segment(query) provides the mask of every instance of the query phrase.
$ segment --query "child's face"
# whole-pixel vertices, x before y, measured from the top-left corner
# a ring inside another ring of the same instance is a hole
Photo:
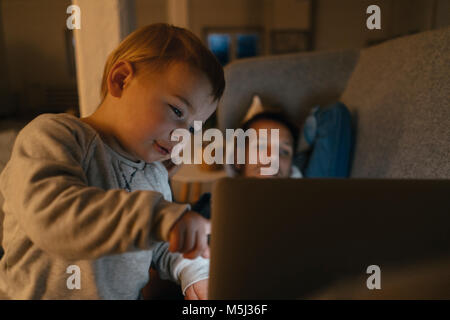
[[[252,123],[251,127],[257,131],[259,138],[259,129],[267,129],[267,152],[269,156],[271,153],[271,129],[279,129],[279,170],[277,175],[270,176],[268,175],[261,175],[261,170],[259,168],[270,165],[250,164],[248,158],[248,144],[246,150],[247,161],[243,169],[243,175],[246,177],[257,177],[264,178],[279,177],[283,178],[290,177],[293,154],[293,138],[288,128],[279,122],[267,119],[261,119]]]
[[[207,77],[200,71],[184,63],[173,63],[161,71],[147,72],[143,69],[129,80],[125,80],[125,86],[119,99],[116,118],[119,122],[115,124],[115,137],[126,152],[135,159],[140,159],[147,162],[162,161],[170,158],[171,150],[177,142],[172,142],[170,138],[173,131],[178,128],[189,129],[193,124],[194,120],[204,122],[210,117],[217,107],[217,102],[212,102],[212,87]]]

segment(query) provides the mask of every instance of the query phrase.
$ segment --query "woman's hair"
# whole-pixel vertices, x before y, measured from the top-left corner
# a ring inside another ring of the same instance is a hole
[[[174,62],[184,62],[204,73],[208,78],[212,87],[211,95],[214,97],[214,101],[219,100],[223,93],[225,85],[224,74],[223,68],[211,51],[191,32],[185,29],[162,23],[158,23],[143,27],[135,31],[126,37],[114,51],[109,55],[104,69],[101,90],[102,101],[108,94],[107,79],[113,65],[118,61],[124,60],[131,63],[135,71],[142,66],[152,67],[159,70],[168,66]]]
[[[245,131],[250,128],[252,124],[260,120],[269,120],[277,122],[281,124],[286,127],[289,131],[293,139],[293,147],[295,152],[298,143],[299,137],[299,129],[297,125],[290,121],[284,113],[280,112],[269,111],[265,111],[257,114],[248,120],[242,125],[242,129]]]

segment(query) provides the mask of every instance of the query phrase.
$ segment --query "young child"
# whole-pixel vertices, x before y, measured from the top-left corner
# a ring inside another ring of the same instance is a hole
[[[141,289],[147,284],[150,265],[155,267],[162,278],[168,278],[179,283],[187,299],[206,298],[209,263],[207,242],[208,222],[187,205],[172,203],[167,171],[161,162],[170,159],[171,150],[175,143],[169,138],[176,128],[190,128],[194,120],[205,121],[215,110],[225,86],[223,69],[210,51],[189,31],[164,24],[155,24],[140,29],[129,35],[109,57],[105,66],[101,90],[103,100],[95,113],[88,117],[80,119],[68,114],[44,114],[31,121],[18,135],[11,157],[0,178],[0,190],[4,197],[4,256],[0,261],[0,290],[15,299],[141,299]]]

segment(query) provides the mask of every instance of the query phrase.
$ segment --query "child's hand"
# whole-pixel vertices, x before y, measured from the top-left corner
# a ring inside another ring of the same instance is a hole
[[[204,279],[194,283],[186,289],[185,294],[185,300],[206,300],[208,297],[208,279]]]
[[[210,232],[210,222],[199,214],[193,211],[189,211],[182,215],[180,219],[172,228],[169,235],[169,251],[183,253],[183,258],[194,259],[200,255],[205,258],[209,258],[209,247],[207,241],[207,236]]]

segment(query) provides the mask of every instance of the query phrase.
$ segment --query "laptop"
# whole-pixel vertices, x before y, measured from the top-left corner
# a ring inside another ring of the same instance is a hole
[[[312,297],[343,279],[361,279],[354,285],[360,290],[379,295],[395,285],[396,277],[382,276],[424,262],[450,258],[450,180],[298,179],[268,179],[224,178],[215,183],[212,195],[212,224],[210,248],[211,252],[209,290],[209,299],[303,299]],[[378,267],[381,274],[381,290],[368,289],[370,265]],[[441,268],[449,280],[450,264],[448,268]],[[450,295],[450,284],[446,293]],[[414,278],[414,273],[406,278]]]

